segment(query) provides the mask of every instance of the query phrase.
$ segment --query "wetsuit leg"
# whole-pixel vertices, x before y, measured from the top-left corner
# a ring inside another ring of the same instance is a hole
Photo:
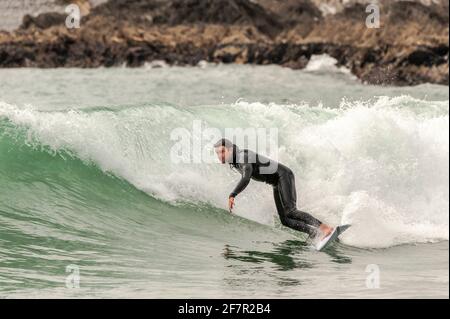
[[[277,186],[275,186],[274,188],[273,186],[273,191],[274,199],[276,206],[277,212],[279,213],[280,217],[280,218],[284,217],[284,209],[281,200],[280,194]]]
[[[282,224],[291,228],[307,233],[311,236],[315,236],[318,228],[321,224],[321,222],[308,213],[297,210],[296,205],[296,199],[295,178],[292,172],[288,171],[281,175],[279,179],[278,184],[274,189],[274,197],[277,208]]]

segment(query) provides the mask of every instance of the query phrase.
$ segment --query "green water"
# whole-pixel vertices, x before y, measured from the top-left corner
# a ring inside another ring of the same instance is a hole
[[[229,66],[209,66],[205,68],[77,69],[38,70],[34,69],[0,69],[0,298],[56,298],[186,298],[191,297],[270,298],[389,298],[448,297],[449,248],[448,243],[448,87],[429,85],[405,88],[365,86],[337,70],[306,72],[273,67]],[[179,127],[191,130],[196,119],[208,127],[276,127],[279,133],[278,158],[296,172],[299,207],[332,224],[350,222],[354,225],[342,237],[342,241],[324,252],[317,252],[302,234],[282,227],[278,221],[270,187],[253,182],[237,200],[235,214],[231,215],[225,210],[227,196],[239,178],[236,173],[218,164],[173,163],[170,159],[171,132]],[[79,275],[79,282],[73,281],[74,268]]]

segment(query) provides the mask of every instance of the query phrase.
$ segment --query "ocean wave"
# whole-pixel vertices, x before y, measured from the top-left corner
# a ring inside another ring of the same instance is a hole
[[[172,163],[169,149],[174,145],[169,134],[176,128],[192,129],[192,121],[201,120],[204,126],[223,129],[229,127],[276,127],[279,132],[277,154],[280,161],[291,167],[296,174],[299,207],[312,213],[330,224],[353,223],[353,228],[341,237],[345,244],[361,247],[386,247],[400,244],[448,240],[449,201],[448,101],[425,101],[406,96],[392,97],[380,97],[366,101],[342,101],[339,107],[332,109],[319,106],[252,103],[241,101],[228,105],[193,106],[188,108],[154,105],[109,109],[45,112],[39,111],[30,106],[22,107],[0,102],[0,138],[9,140],[9,149],[25,147],[55,155],[70,156],[95,165],[103,172],[119,177],[139,189],[156,198],[173,203],[180,202],[206,203],[212,207],[225,208],[227,195],[240,176],[217,164]],[[270,187],[253,182],[237,200],[236,214],[264,224],[273,224],[276,215]],[[23,160],[23,173],[32,174],[33,166]],[[4,163],[2,169],[7,170],[10,163]],[[193,132],[192,138],[202,139]]]

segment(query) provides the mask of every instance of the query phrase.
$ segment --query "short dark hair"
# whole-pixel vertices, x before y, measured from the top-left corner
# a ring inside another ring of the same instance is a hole
[[[222,138],[214,144],[214,148],[216,148],[222,146],[223,146],[228,149],[233,148],[235,145],[229,140],[225,138]]]

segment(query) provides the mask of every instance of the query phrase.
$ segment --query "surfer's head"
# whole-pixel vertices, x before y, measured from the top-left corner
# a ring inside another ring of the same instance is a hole
[[[233,154],[234,154],[237,147],[230,140],[223,138],[222,138],[214,144],[215,151],[221,163],[232,163],[233,161]]]

